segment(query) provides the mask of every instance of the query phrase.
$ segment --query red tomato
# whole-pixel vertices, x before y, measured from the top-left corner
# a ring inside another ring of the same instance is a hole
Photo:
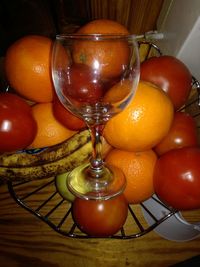
[[[192,81],[192,77],[190,72],[186,66],[178,59],[172,56],[162,56],[158,57],[152,57],[145,61],[141,65],[141,74],[140,78],[145,81],[150,82],[161,88],[168,94],[172,101],[176,110],[180,108],[185,103],[189,96],[191,89]]]
[[[196,146],[198,145],[198,141],[197,128],[196,123],[192,116],[186,113],[182,112],[175,112],[174,117],[174,121],[173,119],[172,125],[167,135],[154,149],[155,151],[159,156],[165,153],[170,150],[179,148],[184,147],[192,146]]]
[[[33,142],[37,132],[37,125],[33,117],[31,112],[31,108],[25,101],[25,100],[16,95],[9,93],[2,93],[0,96],[0,153],[7,152],[11,152],[17,150],[24,149]]]
[[[9,106],[12,101],[12,104],[13,108],[20,108],[20,110],[25,112],[26,113],[32,113],[31,108],[25,100],[21,97],[13,93],[3,92],[5,93],[0,93],[1,104],[7,105]]]
[[[87,127],[86,126],[85,122],[81,119],[74,115],[69,111],[62,105],[57,97],[56,96],[53,102],[53,110],[55,118],[62,124],[66,127],[71,130],[73,130],[77,131],[85,127]]]
[[[65,85],[65,89],[63,90],[66,95],[68,95],[74,99],[81,102],[87,102],[91,103],[95,102],[101,98],[103,94],[103,90],[101,85],[99,82],[98,78],[95,74],[91,68],[84,64],[74,64],[69,70],[68,74],[67,75],[67,82]]]
[[[72,210],[74,219],[80,229],[84,232],[91,236],[104,237],[113,235],[119,231],[123,226],[126,220],[128,213],[128,206],[126,201],[124,195],[120,195],[108,200],[85,200],[78,198],[76,198],[73,204],[73,208]]]
[[[183,148],[172,150],[168,152],[163,155],[158,159],[155,167],[154,176],[154,185],[155,191],[157,195],[160,199],[164,203],[178,210],[187,210],[196,209],[200,208],[200,147],[186,147]]]

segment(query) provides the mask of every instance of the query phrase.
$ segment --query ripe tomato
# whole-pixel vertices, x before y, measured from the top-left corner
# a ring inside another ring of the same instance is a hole
[[[195,121],[192,116],[184,112],[175,112],[174,117],[171,128],[170,129],[166,137],[158,144],[156,146],[154,149],[155,151],[159,156],[165,153],[170,150],[183,147],[193,146],[197,146],[198,144],[198,140],[197,129]]]
[[[125,223],[128,213],[128,206],[124,196],[120,195],[108,200],[86,200],[78,198],[75,199],[72,210],[74,219],[80,229],[84,232],[91,236],[104,237],[113,235],[119,231]]]
[[[5,93],[0,93],[1,106],[2,108],[2,104],[8,106],[9,106],[12,101],[12,104],[13,108],[20,108],[20,110],[26,113],[31,113],[31,108],[23,98],[17,95],[12,92],[3,92]]]
[[[178,110],[187,100],[191,90],[192,78],[191,74],[187,67],[178,59],[172,56],[161,56],[159,57],[152,57],[145,61],[141,65],[141,74],[140,78],[145,81],[150,82],[156,85],[164,90],[168,94],[172,101],[176,110]]]
[[[84,64],[74,64],[69,70],[67,74],[67,81],[65,85],[64,93],[69,96],[78,101],[83,102],[95,102],[99,99],[100,99],[103,93],[102,87],[99,81],[94,72],[91,68]]]
[[[36,135],[37,129],[37,125],[32,115],[30,106],[26,103],[24,99],[14,94],[8,93],[1,93],[0,96],[0,153],[7,152],[11,152],[17,150],[23,149],[30,145],[34,139]]]
[[[87,127],[86,126],[85,122],[81,119],[74,115],[69,111],[62,105],[57,97],[55,97],[53,103],[53,112],[56,119],[62,124],[66,127],[71,130],[77,131],[85,127]]]
[[[154,188],[156,193],[161,200],[168,205],[176,209],[181,210],[187,210],[196,209],[200,208],[200,147],[186,147],[185,148],[175,149],[168,152],[163,155],[158,159],[155,167],[154,176]]]

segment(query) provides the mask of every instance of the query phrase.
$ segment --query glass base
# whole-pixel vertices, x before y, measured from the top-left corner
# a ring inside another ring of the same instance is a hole
[[[125,177],[123,173],[119,168],[109,165],[110,166],[104,165],[100,167],[102,168],[92,169],[90,163],[86,163],[75,168],[69,173],[67,181],[67,185],[72,194],[78,197],[88,200],[92,199],[97,200],[106,200],[114,197],[120,194],[124,191],[126,185],[126,181]]]

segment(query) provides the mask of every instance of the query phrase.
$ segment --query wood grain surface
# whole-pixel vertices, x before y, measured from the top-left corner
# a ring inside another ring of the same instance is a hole
[[[6,185],[1,185],[0,190],[0,267],[7,267],[76,267],[80,266],[84,267],[107,266],[105,267],[138,266],[170,266],[176,263],[200,254],[200,238],[192,241],[179,243],[166,240],[160,237],[153,231],[141,237],[127,240],[99,239],[75,239],[63,236],[57,233],[46,224],[24,209],[17,204],[10,195]]]
[[[90,20],[97,19],[102,19],[102,18],[115,20],[124,25],[128,28],[131,33],[137,34],[141,34],[148,31],[156,29],[156,22],[163,4],[163,0],[152,0],[154,1],[148,0],[89,0],[89,4],[91,8],[90,13]]]

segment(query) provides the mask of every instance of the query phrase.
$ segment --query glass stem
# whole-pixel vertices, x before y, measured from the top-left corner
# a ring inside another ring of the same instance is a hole
[[[93,149],[92,157],[90,162],[91,164],[90,169],[90,173],[93,177],[98,178],[101,176],[103,169],[104,163],[103,165],[102,152],[102,133],[104,126],[105,125],[89,125],[90,135],[91,133],[91,138]]]

